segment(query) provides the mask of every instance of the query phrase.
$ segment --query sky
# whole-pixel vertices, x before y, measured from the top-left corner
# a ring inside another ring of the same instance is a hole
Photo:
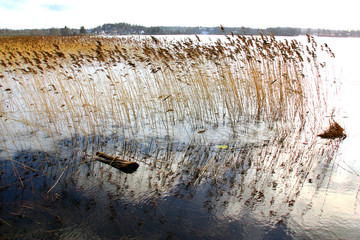
[[[248,27],[257,28],[280,27],[319,28],[342,30],[360,30],[360,20],[357,0],[245,0],[216,0],[180,0],[176,1],[166,0],[99,0],[95,1],[89,0],[0,0],[0,28],[15,29],[48,28],[54,27],[59,28],[66,26],[70,28],[79,28],[83,26],[88,29],[107,23],[116,23],[123,22],[147,26],[195,26],[214,27],[222,25],[226,27]]]

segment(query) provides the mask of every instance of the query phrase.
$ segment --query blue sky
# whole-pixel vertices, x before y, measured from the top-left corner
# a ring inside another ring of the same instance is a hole
[[[360,24],[357,0],[344,0],[340,1],[326,0],[303,0],[299,1],[285,0],[249,0],[245,1],[239,0],[224,0],[220,1],[206,0],[184,0],[180,1],[162,0],[103,0],[99,1],[83,0],[0,0],[0,28],[20,29],[29,28],[39,28],[62,27],[79,28],[83,26],[90,28],[107,23],[124,22],[148,26],[217,26],[221,24],[224,26],[265,28],[270,27],[292,27],[360,30]]]

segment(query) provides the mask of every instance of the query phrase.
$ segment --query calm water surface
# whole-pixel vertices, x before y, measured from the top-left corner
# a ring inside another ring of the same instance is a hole
[[[20,185],[10,164],[2,164],[2,181],[9,181],[0,192],[0,237],[12,239],[225,239],[360,239],[360,165],[357,154],[360,135],[358,126],[359,110],[360,70],[357,65],[357,59],[360,54],[360,39],[344,38],[317,38],[318,43],[323,41],[329,44],[336,56],[328,68],[329,80],[341,82],[338,92],[339,97],[334,97],[332,104],[339,104],[340,108],[335,113],[335,119],[346,128],[347,138],[342,141],[337,140],[305,139],[299,135],[289,136],[285,139],[272,133],[259,124],[239,128],[237,136],[232,136],[231,130],[224,126],[217,129],[209,129],[194,142],[189,142],[178,137],[149,138],[143,137],[141,141],[129,141],[116,136],[111,137],[95,136],[77,136],[73,138],[61,139],[47,151],[21,151],[14,158],[42,171],[36,172],[29,169],[20,169],[21,176],[29,176],[24,182],[25,190]],[[97,151],[103,151],[136,159],[141,165],[134,174],[126,174],[101,163],[92,160],[90,155]],[[227,145],[223,150],[219,145]],[[11,183],[9,176],[14,176]],[[317,143],[310,146],[310,142]]]

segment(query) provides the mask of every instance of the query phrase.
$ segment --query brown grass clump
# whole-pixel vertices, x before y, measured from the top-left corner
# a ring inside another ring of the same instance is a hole
[[[347,136],[344,131],[344,128],[339,125],[335,120],[331,119],[329,128],[322,133],[318,135],[319,137],[329,139],[334,139],[339,138],[343,139]]]

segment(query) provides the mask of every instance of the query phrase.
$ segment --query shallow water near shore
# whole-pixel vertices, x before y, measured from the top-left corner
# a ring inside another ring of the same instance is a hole
[[[360,73],[354,62],[360,52],[356,52],[360,39],[320,38],[316,40],[327,42],[335,53],[334,74],[336,81],[340,81],[339,100],[339,111],[334,113],[337,121],[345,127],[348,138],[331,140],[318,138],[314,133],[312,137],[297,129],[284,134],[268,128],[261,123],[250,123],[231,126],[224,124],[214,128],[205,124],[195,131],[189,127],[174,128],[172,134],[160,129],[156,137],[139,133],[136,138],[127,138],[117,135],[97,134],[65,136],[49,140],[51,136],[32,133],[23,138],[42,138],[42,150],[37,149],[20,151],[8,147],[7,153],[13,153],[12,159],[28,167],[17,168],[20,176],[25,176],[21,185],[10,161],[2,161],[1,173],[2,187],[0,194],[0,227],[1,237],[15,239],[171,239],[355,239],[360,237],[360,211],[359,206],[360,166],[356,153],[360,135],[357,123],[359,112],[357,107]],[[139,169],[134,174],[126,174],[105,164],[95,161],[92,154],[98,150],[140,163]],[[11,145],[9,138],[5,145]],[[1,150],[2,157],[7,155]]]

